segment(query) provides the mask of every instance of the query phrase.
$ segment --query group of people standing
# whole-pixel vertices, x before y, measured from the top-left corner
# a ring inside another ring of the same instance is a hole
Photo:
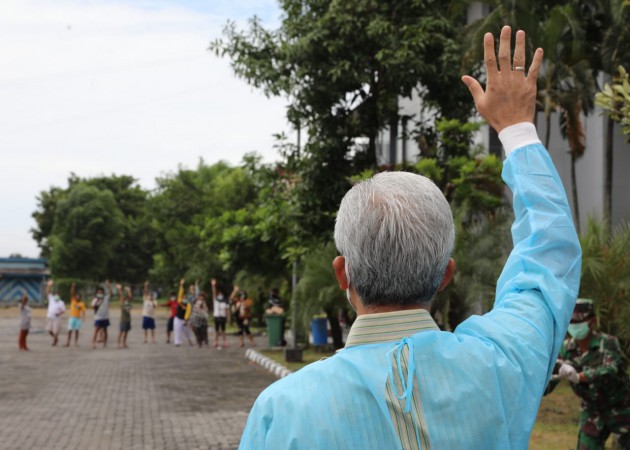
[[[185,339],[190,345],[194,345],[190,335],[190,329],[194,335],[199,347],[209,346],[208,327],[208,319],[210,308],[206,296],[199,288],[199,280],[189,286],[188,297],[185,296],[185,280],[181,278],[178,293],[171,292],[169,299],[164,306],[170,307],[170,314],[167,324],[167,343],[171,343],[171,335],[173,335],[174,346],[181,346]],[[226,327],[231,318],[232,311],[234,311],[236,322],[239,328],[240,346],[244,347],[244,336],[247,335],[251,344],[256,345],[249,326],[252,315],[253,301],[248,297],[246,292],[236,285],[228,299],[223,290],[217,283],[216,279],[211,279],[212,295],[212,313],[215,331],[213,347],[220,349],[228,346],[226,334]]]
[[[244,347],[244,336],[248,336],[251,345],[256,345],[249,326],[252,315],[253,302],[245,291],[236,286],[229,297],[225,296],[222,288],[218,286],[215,279],[211,279],[212,295],[212,305],[208,303],[205,293],[199,289],[199,280],[189,286],[188,295],[185,295],[185,280],[181,278],[178,292],[172,292],[164,306],[171,309],[167,323],[167,336],[166,343],[170,343],[172,334],[174,346],[179,346],[186,341],[192,346],[191,330],[199,347],[209,346],[208,327],[208,314],[212,310],[215,331],[214,347],[220,349],[227,347],[226,326],[233,312],[239,329],[240,347]],[[108,340],[108,329],[110,325],[109,308],[113,296],[111,283],[107,280],[104,286],[98,286],[90,305],[94,312],[94,332],[91,345],[95,349],[100,342],[106,348]],[[48,301],[46,329],[52,338],[52,347],[58,344],[63,317],[67,310],[65,304],[56,292],[53,279],[48,281],[46,288],[46,293]],[[69,348],[74,334],[74,345],[78,347],[79,333],[86,318],[87,307],[73,282],[70,291],[70,297],[67,341],[65,346]],[[127,337],[131,328],[132,290],[117,283],[116,288],[120,304],[120,318],[117,348],[127,348]],[[148,343],[150,333],[151,343],[156,343],[155,328],[155,315],[158,305],[155,294],[151,293],[148,281],[144,283],[142,314],[142,327],[144,331],[144,343]],[[28,297],[24,292],[19,306],[20,314],[20,330],[18,342],[20,350],[29,350],[26,343],[31,321],[31,309],[28,305]]]

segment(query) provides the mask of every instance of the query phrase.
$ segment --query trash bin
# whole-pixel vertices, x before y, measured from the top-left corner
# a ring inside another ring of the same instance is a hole
[[[313,339],[313,345],[317,346],[326,345],[328,341],[328,335],[327,318],[314,318],[311,322],[311,331]]]
[[[270,347],[284,346],[284,315],[267,315],[266,318],[267,323],[268,345]]]

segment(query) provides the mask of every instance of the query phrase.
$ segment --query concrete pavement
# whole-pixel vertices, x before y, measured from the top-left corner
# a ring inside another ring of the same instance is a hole
[[[17,347],[17,309],[14,314],[5,312],[0,316],[0,449],[113,449],[233,449],[237,447],[250,408],[258,394],[276,379],[273,375],[245,358],[245,350],[238,348],[237,338],[229,337],[230,348],[221,350],[183,346],[165,345],[165,315],[157,320],[158,344],[143,344],[140,316],[136,309],[128,341],[130,349],[119,350],[115,348],[118,331],[117,311],[112,314],[108,349],[92,350],[90,340],[93,329],[91,316],[84,325],[79,348],[50,347],[51,338],[43,332],[44,324],[43,313],[37,312],[28,341],[31,352],[18,352]],[[60,344],[65,344],[65,319]]]

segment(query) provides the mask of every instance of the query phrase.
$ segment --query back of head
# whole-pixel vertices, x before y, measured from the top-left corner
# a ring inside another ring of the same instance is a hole
[[[428,303],[436,292],[441,282],[453,248],[454,238],[454,224],[449,204],[440,190],[432,181],[423,176],[404,172],[386,172],[355,185],[343,198],[337,216],[334,235],[337,248],[346,259],[350,282],[366,306],[416,305]]]

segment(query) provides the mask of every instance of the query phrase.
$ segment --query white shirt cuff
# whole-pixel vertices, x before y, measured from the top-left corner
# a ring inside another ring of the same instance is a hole
[[[498,135],[505,151],[506,157],[515,149],[529,145],[538,144],[542,144],[539,138],[534,124],[529,122],[523,122],[504,128]]]

